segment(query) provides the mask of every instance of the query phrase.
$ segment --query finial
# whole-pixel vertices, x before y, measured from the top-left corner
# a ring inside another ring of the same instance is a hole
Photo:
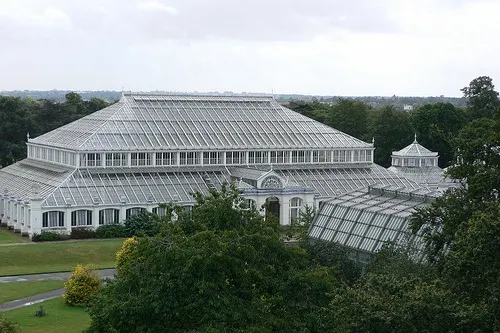
[[[30,134],[28,131],[27,133],[27,140],[28,142],[30,138]]]
[[[418,143],[417,140],[417,135],[415,132],[414,137],[414,142],[412,143]]]
[[[373,136],[372,139],[372,144],[374,147],[375,140]]]

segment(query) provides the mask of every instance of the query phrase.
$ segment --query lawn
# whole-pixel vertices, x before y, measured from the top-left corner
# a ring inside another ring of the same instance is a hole
[[[0,244],[16,243],[20,243],[23,242],[23,241],[20,235],[15,235],[9,232],[4,228],[0,228]]]
[[[106,239],[102,240],[70,241],[51,242],[21,245],[10,245],[0,246],[0,276],[63,271],[72,271],[78,263],[84,264],[91,263],[95,264],[99,268],[110,268],[115,267],[115,255],[117,251],[123,243],[123,239]]]
[[[0,303],[2,303],[42,293],[62,288],[64,287],[64,281],[47,280],[45,281],[32,281],[14,282],[4,283],[0,284]]]
[[[23,333],[66,333],[81,332],[90,326],[90,318],[84,308],[70,307],[64,304],[63,298],[59,298],[50,300],[37,304],[5,312],[3,314],[9,321],[17,322],[20,326]],[[35,317],[34,314],[40,307],[42,304],[47,315],[44,317]]]

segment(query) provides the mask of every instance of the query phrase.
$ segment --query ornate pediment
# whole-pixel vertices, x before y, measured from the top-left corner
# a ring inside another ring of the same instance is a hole
[[[272,175],[271,175],[267,177],[262,181],[261,186],[263,188],[283,188],[283,184],[281,180],[281,179],[276,176]]]

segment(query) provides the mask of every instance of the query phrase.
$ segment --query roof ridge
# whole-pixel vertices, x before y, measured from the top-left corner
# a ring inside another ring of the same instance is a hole
[[[93,133],[89,136],[82,142],[78,146],[78,148],[82,147],[85,144],[91,139],[98,133],[100,129],[107,125],[108,121],[115,115],[120,111],[121,111],[125,104],[122,100],[123,99],[126,97],[124,96],[123,95],[117,103],[121,103],[120,107],[108,117],[107,118],[107,119],[103,121],[103,123],[95,129]],[[100,109],[103,110],[105,109]]]

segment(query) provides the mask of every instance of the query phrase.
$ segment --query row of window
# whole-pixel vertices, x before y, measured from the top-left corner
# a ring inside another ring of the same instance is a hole
[[[46,228],[65,227],[65,214],[61,211],[50,211],[42,214],[42,227]],[[92,210],[78,210],[71,212],[71,221],[70,219],[71,226],[92,226]],[[99,211],[99,225],[115,224],[120,222],[120,210],[111,208],[109,209],[104,209]],[[134,207],[126,210],[126,218],[137,215],[147,210],[141,207]],[[161,207],[155,207],[152,212],[160,216],[165,216],[166,212],[165,208]]]
[[[435,158],[401,158],[393,157],[392,161],[392,165],[397,166],[408,166],[413,167],[432,166],[437,166],[437,157]]]
[[[215,151],[211,152],[163,152],[159,153],[143,152],[138,152],[130,153],[130,163],[128,160],[129,155],[125,153],[91,153],[81,154],[80,161],[80,166],[88,167],[111,166],[145,166],[190,165],[234,165],[257,164],[278,164],[325,163],[359,163],[372,161],[372,150],[335,150],[331,151],[323,150],[295,150],[291,151],[237,151],[219,152]]]
[[[51,148],[34,146],[28,145],[27,150],[28,157],[60,164],[76,166],[76,154],[72,152]]]

